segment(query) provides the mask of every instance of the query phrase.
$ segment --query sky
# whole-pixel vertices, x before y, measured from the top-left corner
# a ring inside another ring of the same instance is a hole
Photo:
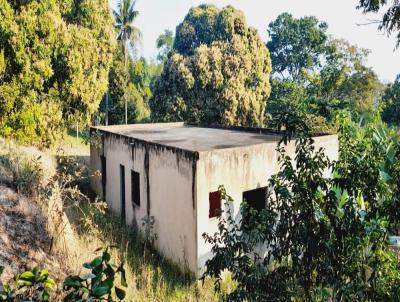
[[[142,33],[142,39],[138,53],[148,59],[155,59],[157,52],[155,44],[158,36],[166,29],[175,30],[176,26],[181,22],[191,7],[206,3],[214,4],[220,8],[230,4],[244,12],[248,25],[257,28],[264,41],[268,40],[267,26],[281,13],[290,12],[294,17],[313,16],[328,23],[328,33],[335,38],[343,38],[360,47],[369,49],[371,51],[366,64],[373,68],[383,82],[392,82],[400,71],[400,48],[395,50],[396,41],[394,35],[390,37],[379,31],[376,24],[362,25],[373,19],[379,19],[379,14],[364,15],[361,11],[356,10],[358,0],[274,0],[185,0],[137,0],[137,8],[139,15],[135,23]],[[110,5],[114,10],[118,0],[109,0]]]

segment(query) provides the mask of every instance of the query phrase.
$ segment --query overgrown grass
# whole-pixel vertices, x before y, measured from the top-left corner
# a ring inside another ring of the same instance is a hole
[[[89,193],[88,170],[83,161],[77,157],[65,156],[58,159],[57,172],[51,176],[51,181],[44,183],[41,177],[34,180],[37,185],[33,186],[31,181],[25,181],[23,169],[30,174],[32,169],[44,173],[40,163],[19,165],[18,171],[23,173],[16,174],[14,181],[19,184],[23,180],[24,188],[29,188],[34,191],[21,190],[32,195],[32,199],[39,204],[47,221],[47,229],[54,242],[51,253],[59,255],[61,265],[67,270],[76,274],[88,273],[82,269],[82,264],[96,256],[95,250],[102,247],[115,246],[111,251],[113,260],[124,261],[126,265],[128,287],[126,301],[218,301],[221,297],[214,292],[213,280],[207,280],[203,283],[199,282],[190,274],[181,272],[176,266],[169,262],[142,240],[142,236],[135,228],[122,225],[119,218],[106,209],[104,202],[96,199]],[[22,162],[28,163],[36,158],[26,153],[9,149],[0,153],[3,161],[7,161],[8,165],[7,169],[16,169],[15,165]],[[222,292],[230,292],[233,283],[227,277],[222,286]],[[62,300],[62,296],[57,296],[52,299],[56,301]]]
[[[75,151],[73,152],[81,154],[87,152],[88,154],[90,146],[88,142],[88,138],[89,134],[87,129],[82,130],[84,131],[79,131],[78,138],[76,135],[76,130],[72,129],[69,129],[66,134],[62,143],[60,147],[66,151],[65,149],[69,149]]]

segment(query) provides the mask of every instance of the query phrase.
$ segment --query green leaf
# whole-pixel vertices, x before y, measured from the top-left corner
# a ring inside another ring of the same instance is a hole
[[[33,285],[33,282],[31,281],[20,279],[19,279],[16,281],[18,285],[22,287],[27,286],[28,286],[28,287]]]
[[[68,276],[64,281],[64,286],[71,287],[80,287],[82,286],[81,282],[84,281],[78,276]]]
[[[97,297],[101,297],[109,293],[110,293],[111,287],[107,285],[103,285],[105,286],[99,286],[93,289],[92,290],[92,294]]]
[[[31,271],[27,271],[23,273],[19,275],[18,274],[18,279],[30,280],[31,279],[35,277],[35,274]]]
[[[47,278],[47,280],[43,283],[45,287],[47,287],[49,289],[53,289],[53,288],[55,285],[55,281],[51,278]]]
[[[125,290],[121,289],[117,287],[115,287],[115,291],[116,295],[117,296],[119,300],[123,300],[125,298],[126,294]]]

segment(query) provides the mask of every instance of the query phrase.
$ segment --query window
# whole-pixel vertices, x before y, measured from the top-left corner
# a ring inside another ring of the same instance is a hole
[[[126,216],[125,197],[125,167],[122,165],[120,165],[120,203],[121,217],[121,221],[124,225],[125,223]]]
[[[133,170],[131,170],[131,196],[133,205],[140,207],[140,174],[137,172]]]
[[[209,218],[220,216],[221,210],[221,195],[219,191],[215,191],[217,192],[213,192],[209,193]]]
[[[106,158],[103,154],[101,157],[101,181],[102,185],[103,197],[104,199],[106,196]]]
[[[266,187],[262,187],[252,190],[243,192],[243,200],[247,202],[249,205],[255,209],[260,210],[265,208],[266,197],[267,189]]]

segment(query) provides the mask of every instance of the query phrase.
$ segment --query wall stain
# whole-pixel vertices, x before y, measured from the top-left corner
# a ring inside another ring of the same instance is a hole
[[[151,204],[150,195],[150,182],[149,161],[149,149],[146,145],[144,164],[144,166],[146,177],[146,182],[147,200],[147,215],[149,218],[150,214],[150,208]]]

